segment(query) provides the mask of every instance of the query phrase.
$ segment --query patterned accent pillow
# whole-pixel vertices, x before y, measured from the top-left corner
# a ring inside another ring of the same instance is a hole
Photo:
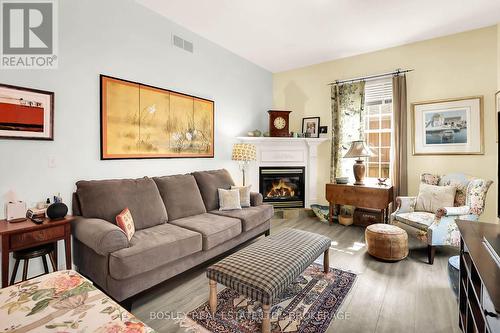
[[[242,208],[245,207],[250,207],[251,205],[250,201],[251,185],[247,185],[249,186],[231,186],[231,188],[232,190],[237,189],[239,190],[240,198],[240,204]]]
[[[440,177],[441,176],[428,173],[425,173],[421,174],[421,183],[422,183],[430,185],[438,185],[440,180]]]
[[[219,198],[219,209],[220,211],[241,209],[242,208],[240,202],[240,193],[239,189],[235,189],[227,190],[219,188],[218,190]]]
[[[116,220],[117,226],[121,228],[123,230],[127,237],[129,241],[130,241],[135,232],[135,227],[133,219],[131,214],[128,208],[125,208],[121,213],[116,216]]]

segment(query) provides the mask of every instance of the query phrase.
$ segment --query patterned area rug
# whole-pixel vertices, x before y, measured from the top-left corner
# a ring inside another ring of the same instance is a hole
[[[311,332],[320,333],[326,331],[348,293],[351,289],[356,279],[356,274],[332,268],[328,274],[324,275],[322,265],[314,263],[284,292],[272,307],[271,320],[271,332],[275,333],[280,332]],[[261,304],[248,299],[229,289],[225,289],[218,293],[218,304],[217,311],[214,317],[210,315],[208,301],[187,314],[187,318],[181,322],[181,327],[185,327],[187,331],[201,333],[211,332],[216,333],[247,333],[260,332],[262,315]]]

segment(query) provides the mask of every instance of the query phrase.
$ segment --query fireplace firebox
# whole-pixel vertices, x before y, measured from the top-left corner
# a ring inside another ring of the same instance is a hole
[[[259,167],[259,182],[260,192],[263,196],[263,201],[271,204],[276,208],[304,208],[305,190],[305,167]]]

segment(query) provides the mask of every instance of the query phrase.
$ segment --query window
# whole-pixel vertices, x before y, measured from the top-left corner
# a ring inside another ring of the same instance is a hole
[[[366,177],[383,177],[390,178],[392,137],[393,130],[392,79],[385,79],[384,80],[370,81],[366,82],[365,89],[365,137],[368,144],[372,150],[376,155],[368,158],[366,172]]]

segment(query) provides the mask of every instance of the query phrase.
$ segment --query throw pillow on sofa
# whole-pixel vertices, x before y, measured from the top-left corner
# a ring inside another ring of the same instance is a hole
[[[219,209],[220,211],[229,210],[241,209],[242,208],[240,202],[240,192],[238,189],[234,189],[228,190],[218,188],[219,202]]]
[[[430,185],[421,183],[416,201],[415,211],[420,211],[431,212],[436,213],[438,209],[445,207],[453,207],[456,191],[456,187],[452,186],[442,186]]]
[[[127,237],[129,241],[130,241],[133,236],[135,232],[135,227],[133,219],[131,214],[128,208],[125,208],[121,213],[116,216],[116,220],[117,226],[121,228],[123,230]]]
[[[233,190],[235,189],[239,190],[240,198],[240,203],[241,207],[250,207],[251,205],[250,201],[251,185],[247,185],[249,186],[231,186],[232,191]]]

